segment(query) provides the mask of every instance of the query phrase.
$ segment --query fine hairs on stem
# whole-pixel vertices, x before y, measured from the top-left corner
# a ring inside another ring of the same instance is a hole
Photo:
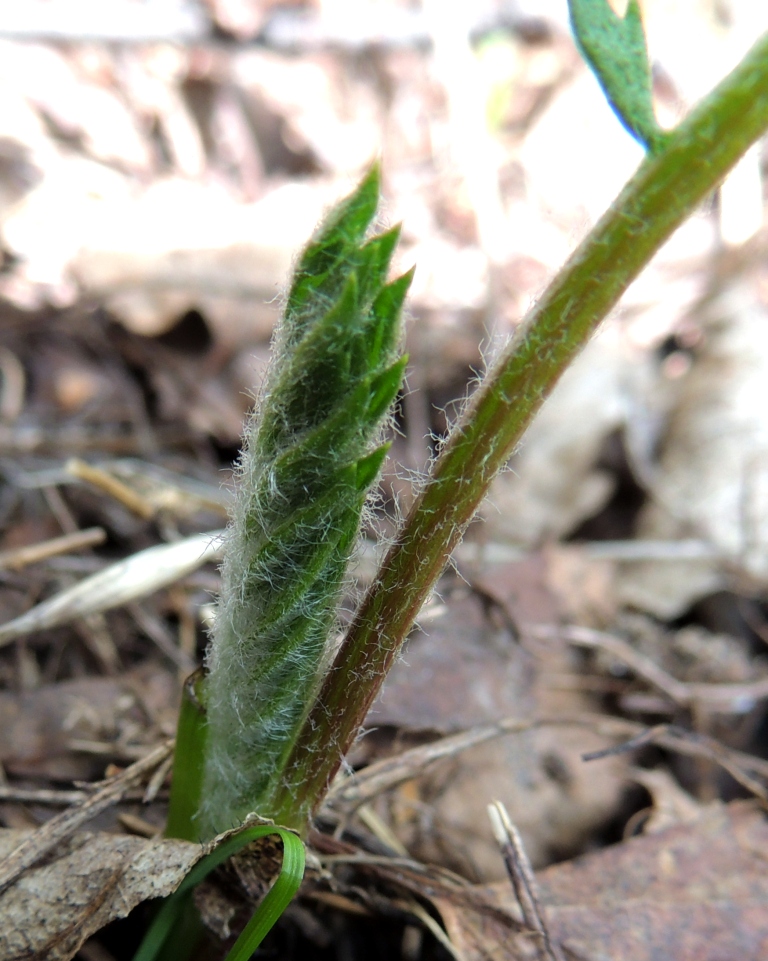
[[[368,494],[387,451],[380,437],[402,379],[406,359],[399,357],[399,317],[411,275],[386,282],[397,229],[365,240],[378,202],[379,176],[375,167],[357,190],[335,209],[299,261],[275,344],[273,364],[256,412],[249,422],[223,572],[223,590],[205,677],[190,678],[180,714],[167,835],[197,840],[242,822],[253,811],[302,834],[329,789],[417,615],[490,485],[562,373],[649,260],[768,126],[768,36],[761,38],[728,77],[672,131],[660,130],[653,111],[651,75],[637,0],[630,0],[623,18],[604,0],[569,0],[576,37],[622,123],[649,151],[639,169],[537,301],[462,410],[327,669],[327,639],[333,630],[341,584]]]
[[[645,133],[650,153],[605,214],[584,239],[519,326],[511,342],[489,370],[443,446],[424,487],[402,526],[359,608],[288,757],[280,790],[273,806],[281,823],[303,825],[320,803],[357,734],[420,609],[496,475],[501,470],[554,384],[648,261],[768,126],[768,36],[761,38],[728,77],[673,130],[658,134],[645,119],[628,125],[637,135]],[[579,0],[609,18],[615,16],[605,0]],[[632,49],[636,51],[637,20],[630,20]],[[642,89],[645,73],[640,71],[639,95],[651,95]]]
[[[379,200],[379,172],[376,166],[352,195],[336,208],[300,258],[274,345],[274,359],[256,409],[247,426],[244,451],[239,466],[236,501],[228,536],[221,597],[209,652],[205,699],[207,714],[207,746],[202,795],[201,832],[205,836],[230,827],[253,810],[271,817],[269,798],[315,694],[345,570],[358,533],[365,502],[388,449],[379,436],[402,382],[406,359],[399,355],[401,309],[412,274],[387,282],[390,261],[399,233],[397,228],[365,240]]]

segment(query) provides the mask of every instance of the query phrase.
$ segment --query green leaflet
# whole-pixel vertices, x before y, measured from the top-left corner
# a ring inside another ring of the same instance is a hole
[[[641,143],[654,154],[665,145],[668,134],[659,127],[655,117],[652,100],[652,81],[646,42],[638,0],[629,0],[624,18],[617,15],[606,0],[569,0],[569,9],[573,31],[579,47],[585,59],[595,74],[612,108],[624,126]]]
[[[375,483],[388,447],[380,442],[381,429],[402,382],[406,358],[398,356],[399,320],[411,273],[387,283],[390,261],[400,232],[397,228],[366,239],[378,203],[379,175],[375,167],[354,193],[335,208],[299,260],[273,350],[273,360],[258,407],[247,428],[236,499],[222,572],[222,592],[207,662],[209,670],[205,688],[207,742],[199,833],[204,837],[228,829],[252,811],[270,817],[270,799],[280,782],[282,767],[315,695],[330,633],[334,625],[339,592],[370,487]]]
[[[294,343],[315,319],[322,299],[335,299],[350,267],[354,267],[360,252],[361,243],[376,213],[380,188],[379,171],[376,165],[353,194],[341,203],[331,212],[313,240],[305,250],[296,269],[284,312],[283,335],[289,343]]]

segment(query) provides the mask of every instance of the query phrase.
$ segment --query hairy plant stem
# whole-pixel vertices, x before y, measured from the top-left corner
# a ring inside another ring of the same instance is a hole
[[[360,728],[419,611],[498,471],[504,466],[533,417],[562,373],[653,255],[768,126],[768,35],[760,39],[734,71],[671,133],[662,151],[647,157],[610,208],[570,258],[521,325],[506,351],[489,371],[436,460],[430,478],[408,516],[361,605],[288,758],[270,807],[279,823],[302,829],[323,797]]]
[[[205,756],[199,788],[200,809],[191,827],[209,838],[239,823],[252,811],[271,817],[270,800],[291,747],[319,687],[329,634],[333,629],[340,590],[371,486],[375,483],[389,445],[381,442],[383,427],[401,384],[407,359],[400,355],[400,313],[412,274],[388,282],[389,264],[399,236],[399,227],[368,237],[379,199],[380,175],[376,164],[353,193],[333,209],[299,259],[273,346],[273,360],[254,413],[247,423],[222,571],[222,588],[206,662],[208,670],[203,689]],[[172,826],[189,824],[190,803],[171,804]],[[191,785],[200,772],[196,765],[185,780]],[[177,770],[184,772],[182,743]]]

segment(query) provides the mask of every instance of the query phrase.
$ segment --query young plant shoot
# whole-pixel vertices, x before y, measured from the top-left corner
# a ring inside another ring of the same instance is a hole
[[[238,824],[250,811],[271,817],[270,800],[317,689],[346,568],[357,537],[366,499],[377,477],[389,445],[381,442],[382,429],[402,382],[406,360],[400,353],[400,313],[412,274],[387,282],[390,262],[399,234],[398,228],[366,239],[379,199],[379,171],[375,167],[353,194],[335,209],[299,260],[274,345],[272,368],[247,429],[224,565],[222,590],[208,658],[204,698],[207,715],[206,749],[198,836],[209,836]]]
[[[648,261],[768,126],[768,36],[761,38],[730,75],[672,131],[661,131],[654,116],[648,59],[637,2],[631,0],[623,19],[603,0],[568,0],[577,40],[623,124],[649,150],[645,161],[533,307],[455,425],[329,666],[328,646],[345,569],[356,538],[365,501],[387,451],[380,434],[402,380],[406,360],[399,355],[399,318],[411,274],[386,282],[398,230],[365,239],[378,203],[379,176],[376,168],[332,214],[300,258],[275,342],[273,363],[247,432],[223,572],[223,588],[204,680],[189,685],[180,720],[167,834],[192,840],[211,837],[255,812],[303,834],[356,736],[419,611],[486,492],[558,378]],[[300,882],[300,859],[288,850],[294,885]],[[246,957],[255,942],[247,941],[237,959]],[[269,926],[257,916],[254,930]],[[171,926],[170,908],[161,925]]]

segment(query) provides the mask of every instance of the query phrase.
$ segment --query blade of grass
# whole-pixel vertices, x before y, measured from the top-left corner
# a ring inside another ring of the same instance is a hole
[[[200,802],[204,769],[204,756],[206,736],[206,719],[202,700],[204,681],[202,669],[198,669],[188,678],[183,686],[176,738],[169,809],[165,832],[166,837],[199,842],[202,833],[199,828],[197,818]]]
[[[232,855],[253,841],[271,834],[279,835],[283,843],[283,857],[280,874],[260,904],[228,955],[226,961],[247,961],[284,911],[301,885],[305,863],[304,846],[300,839],[290,831],[271,825],[255,825],[223,841],[213,852],[201,859],[189,873],[174,894],[165,900],[132,961],[155,961],[178,922],[182,918],[193,888],[215,868],[222,864]]]
[[[247,961],[288,906],[300,886],[304,871],[305,859],[304,845],[297,836],[287,831],[276,831],[282,838],[284,847],[281,873],[227,956],[226,961]]]

